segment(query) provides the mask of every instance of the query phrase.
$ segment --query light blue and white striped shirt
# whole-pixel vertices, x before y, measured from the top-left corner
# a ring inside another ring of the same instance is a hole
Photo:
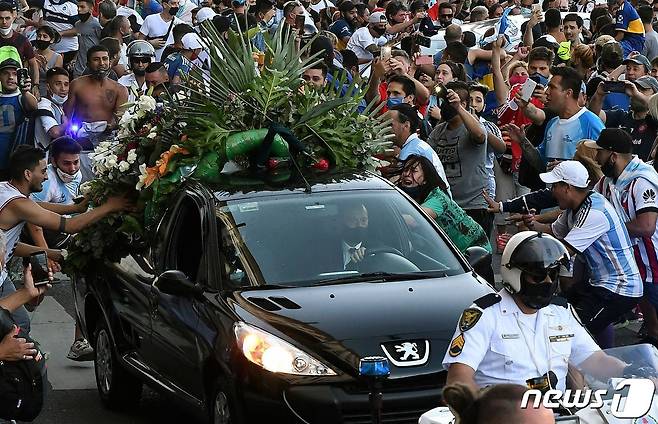
[[[643,285],[634,257],[632,244],[626,228],[613,206],[599,193],[591,192],[577,210],[565,210],[551,227],[555,236],[567,243],[577,251],[583,254],[586,259],[590,273],[591,285],[601,287],[620,295],[631,297],[641,297],[643,293]]]

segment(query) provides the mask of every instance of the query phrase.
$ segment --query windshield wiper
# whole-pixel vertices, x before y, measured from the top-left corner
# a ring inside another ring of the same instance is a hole
[[[437,278],[447,277],[447,273],[444,271],[430,271],[426,272],[402,273],[380,272],[364,273],[356,275],[352,275],[328,279],[321,280],[317,283],[313,284],[315,286],[361,282],[385,282],[422,279]]]
[[[281,289],[294,288],[298,286],[287,285],[269,284],[263,284],[265,285],[249,286],[239,288],[243,291],[248,290],[266,290]]]

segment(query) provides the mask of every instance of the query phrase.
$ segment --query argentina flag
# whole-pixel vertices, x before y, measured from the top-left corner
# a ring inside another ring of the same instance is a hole
[[[511,40],[516,38],[519,32],[518,27],[508,18],[511,8],[506,8],[503,13],[499,21],[495,24],[493,28],[494,30],[493,34],[483,37],[480,41],[480,47],[484,48],[484,47],[498,39],[500,35],[504,35],[508,45]]]

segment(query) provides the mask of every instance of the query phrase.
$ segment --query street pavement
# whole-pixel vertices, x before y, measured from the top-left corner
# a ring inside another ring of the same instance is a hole
[[[97,393],[94,373],[93,362],[76,362],[68,360],[66,356],[73,340],[75,312],[70,282],[63,275],[58,274],[63,280],[60,284],[54,285],[44,300],[31,315],[33,337],[40,342],[42,349],[49,353],[48,366],[48,374],[50,386],[42,414],[33,422],[39,424],[157,424],[179,423],[200,424],[185,406],[176,403],[166,397],[147,388],[143,390],[142,401],[136,410],[125,412],[115,412],[105,409],[101,403]],[[639,327],[639,323],[632,323],[628,326],[617,330],[617,344],[630,344],[638,342],[635,334]],[[493,256],[494,269],[499,269],[500,255]],[[496,281],[500,281],[500,276],[496,274]]]

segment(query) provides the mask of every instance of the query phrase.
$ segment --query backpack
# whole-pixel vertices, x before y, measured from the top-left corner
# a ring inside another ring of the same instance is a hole
[[[39,361],[31,360],[9,361],[0,361],[0,418],[8,420],[33,421],[43,409],[44,392],[45,358]],[[0,336],[3,337],[13,330],[14,322],[10,314],[6,309],[0,308]],[[17,337],[25,338],[29,342],[35,342],[20,332]],[[35,348],[39,351],[39,346],[35,343]]]

